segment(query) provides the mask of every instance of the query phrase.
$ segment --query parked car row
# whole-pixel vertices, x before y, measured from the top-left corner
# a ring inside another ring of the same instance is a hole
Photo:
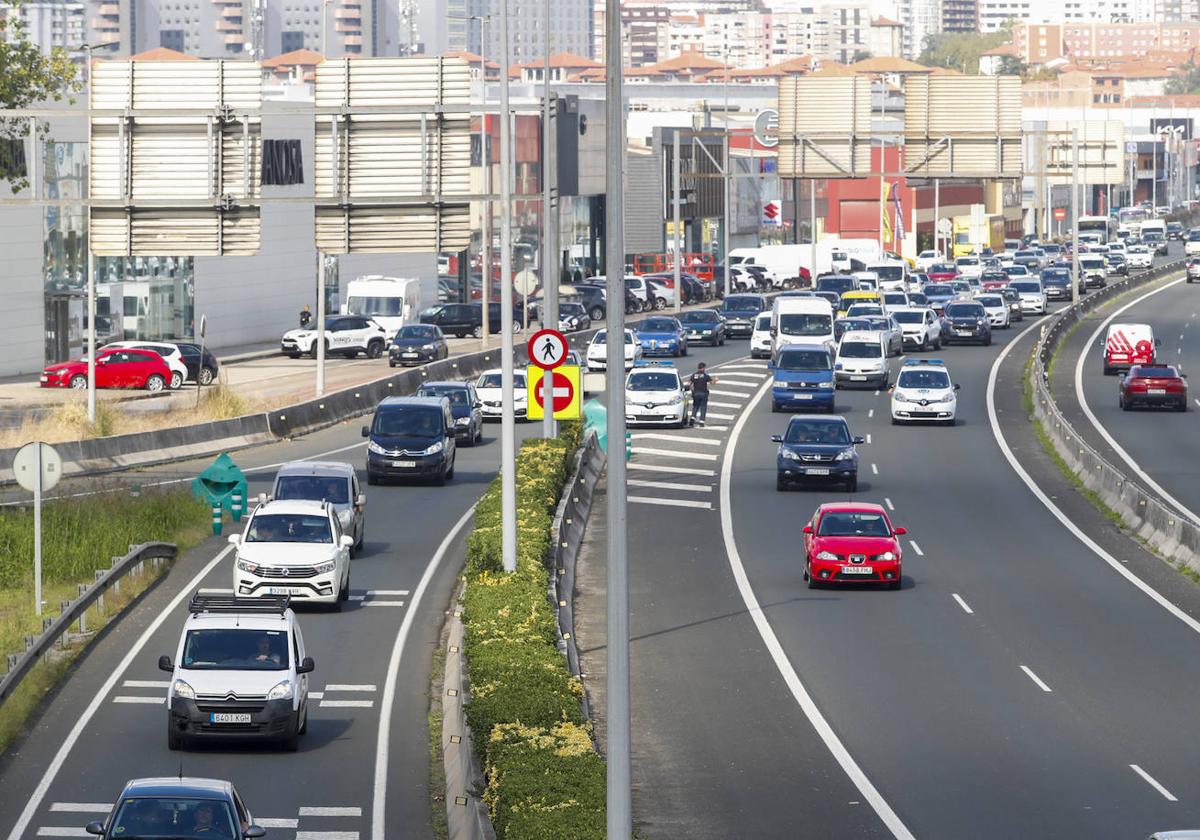
[[[203,386],[211,385],[221,369],[218,360],[208,349],[193,343],[179,342],[122,341],[108,344],[98,349],[96,356],[96,387],[104,389],[120,388],[143,389],[155,392],[180,389],[188,381]],[[47,366],[40,375],[40,387],[87,388],[88,361],[85,356],[79,359]]]

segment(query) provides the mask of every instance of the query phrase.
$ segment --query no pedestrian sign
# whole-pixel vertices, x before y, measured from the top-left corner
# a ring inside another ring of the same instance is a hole
[[[566,361],[568,350],[568,342],[562,333],[553,329],[542,329],[532,335],[527,343],[527,351],[530,364],[543,369],[550,369],[559,367]]]
[[[564,365],[549,371],[532,365],[527,368],[526,380],[529,391],[527,403],[527,415],[530,420],[542,419],[545,415],[545,403],[548,396],[553,405],[553,417],[558,420],[577,419],[581,417],[582,394],[581,381],[581,368],[576,365]]]

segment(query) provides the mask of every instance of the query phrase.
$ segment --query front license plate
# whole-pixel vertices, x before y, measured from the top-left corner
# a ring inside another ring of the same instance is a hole
[[[858,575],[869,575],[873,574],[873,570],[869,567],[859,566],[843,566],[841,570],[843,574]]]
[[[852,375],[849,377],[851,381],[866,381],[867,377],[864,375]]]
[[[793,394],[793,399],[804,400],[810,400],[813,398],[813,394],[802,393],[797,394]]]
[[[1155,389],[1151,388],[1146,392],[1150,395],[1165,395],[1167,390],[1163,389]]]
[[[304,593],[305,589],[298,587],[267,587],[267,594],[272,595],[295,595]]]
[[[830,475],[830,470],[827,468],[808,468],[804,470],[806,475],[822,476],[826,476]]]
[[[251,722],[251,714],[247,713],[210,713],[210,723],[217,724],[245,724]]]
[[[392,461],[391,463],[393,467],[398,468],[412,468],[416,466],[416,462],[412,461]]]
[[[418,358],[418,354],[415,352],[406,352],[402,354],[402,358]]]

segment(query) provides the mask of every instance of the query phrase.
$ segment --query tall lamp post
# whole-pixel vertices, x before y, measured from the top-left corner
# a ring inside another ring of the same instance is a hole
[[[543,190],[543,258],[542,283],[543,287],[542,328],[558,329],[559,256],[557,251],[558,217],[552,206],[552,160],[553,154],[551,88],[551,0],[544,0],[544,19],[543,112],[542,184]],[[556,425],[552,408],[544,413],[543,428],[543,437],[552,438],[556,436]],[[623,289],[623,270],[621,280]],[[529,318],[526,309],[525,318]]]
[[[500,106],[501,250],[501,373],[502,395],[501,461],[502,495],[502,560],[504,570],[511,572],[517,569],[517,532],[516,521],[514,364],[513,331],[512,236],[511,203],[513,167],[508,68],[509,44],[509,0],[500,0],[499,22],[500,85]]]

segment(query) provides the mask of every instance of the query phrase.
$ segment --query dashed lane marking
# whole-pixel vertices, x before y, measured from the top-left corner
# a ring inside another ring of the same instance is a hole
[[[133,696],[120,695],[113,697],[112,702],[120,704],[136,704],[165,705],[165,698],[158,696]]]
[[[744,397],[749,396],[749,392],[733,391],[725,389],[718,389],[714,388],[710,390],[710,394],[728,397]],[[710,403],[711,406],[714,403]]]
[[[1172,794],[1167,789],[1151,776],[1137,764],[1129,764],[1130,768],[1167,800],[1171,802],[1178,802],[1177,798]]]
[[[43,837],[91,837],[83,828],[69,827],[63,827],[43,826],[38,828],[36,836]]]
[[[890,498],[885,497],[884,501],[889,511],[894,511],[895,508]]]
[[[291,829],[296,829],[299,823],[299,819],[281,818],[255,818],[254,823],[264,828]]]
[[[359,832],[355,831],[298,831],[296,835],[296,840],[358,840],[359,836]]]
[[[627,470],[640,470],[646,472],[655,472],[669,474],[715,477],[715,471],[697,468],[681,467],[631,462],[627,464]]]
[[[111,803],[85,803],[55,802],[50,805],[49,812],[86,813],[98,813],[107,814],[111,809]]]
[[[700,485],[632,479],[627,479],[627,485],[637,487],[641,487],[668,490],[690,491],[706,493],[712,493],[713,487],[706,485]]]
[[[711,401],[707,404],[711,408],[741,409],[743,407],[742,404]]]
[[[651,497],[633,496],[627,496],[627,501],[631,503],[654,505],[663,506],[697,508],[702,509],[712,509],[712,503],[708,502],[674,499],[666,499]]]
[[[672,450],[639,447],[635,446],[632,450],[633,454],[656,455],[674,458],[694,460],[713,461],[719,460],[720,455],[715,454],[680,452]]]
[[[1021,664],[1020,668],[1044,693],[1052,693],[1052,689],[1042,680],[1027,666]]]
[[[868,416],[868,418],[873,418],[874,416],[874,409],[872,408],[873,409],[869,409]]]
[[[327,684],[324,690],[327,692],[335,691],[352,692],[376,692],[377,686],[373,684]]]
[[[877,465],[874,463],[872,463],[871,466],[872,474],[876,475],[880,474]]]
[[[735,419],[737,415],[726,414],[722,413],[710,412],[707,415],[708,418],[719,420],[730,420]]]
[[[924,556],[924,553],[916,541],[910,539],[910,543],[914,551],[920,556]]]
[[[967,614],[973,614],[973,610],[965,601],[961,596],[956,593],[952,593],[952,597]]]
[[[681,434],[675,435],[656,433],[634,433],[631,439],[638,440],[652,440],[674,442],[681,442],[693,443],[708,446],[714,446],[719,447],[723,445],[724,441],[719,439],[710,439],[698,437],[693,435]]]
[[[320,704],[320,708],[370,708],[374,706],[374,700],[331,700],[322,698]]]
[[[308,816],[335,817],[362,817],[362,809],[359,807],[330,807],[308,806],[299,808],[299,816],[303,817]]]
[[[170,681],[164,680],[126,680],[122,682],[122,687],[127,688],[167,689],[170,685]]]

